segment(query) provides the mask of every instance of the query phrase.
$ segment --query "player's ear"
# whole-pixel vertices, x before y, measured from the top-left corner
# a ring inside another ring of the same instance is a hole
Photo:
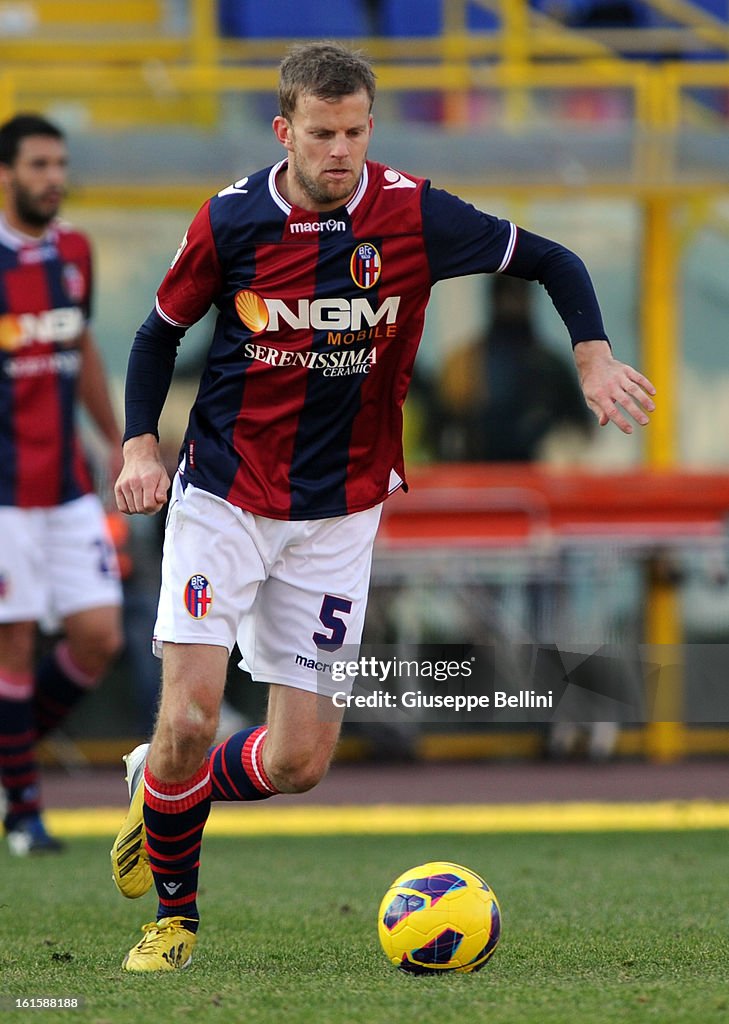
[[[287,149],[292,149],[292,129],[289,121],[280,115],[278,115],[274,118],[272,126],[274,134],[279,142]]]

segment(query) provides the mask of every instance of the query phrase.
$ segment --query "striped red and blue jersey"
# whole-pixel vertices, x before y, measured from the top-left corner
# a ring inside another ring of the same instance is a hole
[[[90,246],[84,235],[60,222],[54,222],[42,238],[36,239],[17,233],[0,218],[0,506],[50,507],[78,498],[91,490],[91,479],[77,435],[75,416],[78,377],[81,363],[80,340],[90,316],[92,273]]]
[[[255,514],[278,519],[313,519],[337,516],[372,507],[403,483],[402,414],[432,285],[443,278],[507,270],[518,252],[520,231],[510,222],[485,213],[428,182],[374,162],[367,162],[357,189],[347,204],[329,213],[316,213],[289,205],[276,186],[284,161],[230,185],[204,204],[195,217],[158,292],[155,311],[170,328],[185,329],[216,305],[218,318],[184,441],[183,479]],[[155,429],[152,415],[129,416],[145,372],[127,383],[128,436]]]

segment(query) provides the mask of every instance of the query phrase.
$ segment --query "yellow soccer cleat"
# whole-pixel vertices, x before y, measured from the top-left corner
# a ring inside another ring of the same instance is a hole
[[[135,972],[154,972],[186,969],[190,964],[197,935],[184,927],[186,919],[182,917],[169,917],[142,926],[144,937],[126,956],[122,966],[124,970]]]
[[[152,887],[153,878],[146,849],[146,835],[143,817],[144,791],[144,766],[149,745],[141,744],[123,758],[127,767],[126,779],[130,797],[129,811],[111,849],[112,877],[119,891],[127,898],[134,899],[143,895]]]

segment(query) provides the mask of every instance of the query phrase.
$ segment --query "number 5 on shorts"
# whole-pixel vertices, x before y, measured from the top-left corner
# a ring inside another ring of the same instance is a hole
[[[324,595],[319,618],[326,629],[330,630],[330,636],[318,631],[313,633],[312,638],[317,647],[325,647],[330,651],[335,651],[343,645],[347,628],[346,623],[338,617],[338,613],[350,613],[352,606],[352,601],[331,595]]]

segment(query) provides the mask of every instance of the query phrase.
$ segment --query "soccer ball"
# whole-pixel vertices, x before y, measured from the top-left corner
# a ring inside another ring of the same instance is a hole
[[[495,894],[481,877],[469,869],[450,862],[438,861],[423,864],[405,872],[395,879],[382,900],[378,916],[378,931],[381,944],[390,961],[404,971],[415,974],[434,974],[444,972],[472,972],[481,969],[492,955],[499,940],[501,920],[500,909]]]

